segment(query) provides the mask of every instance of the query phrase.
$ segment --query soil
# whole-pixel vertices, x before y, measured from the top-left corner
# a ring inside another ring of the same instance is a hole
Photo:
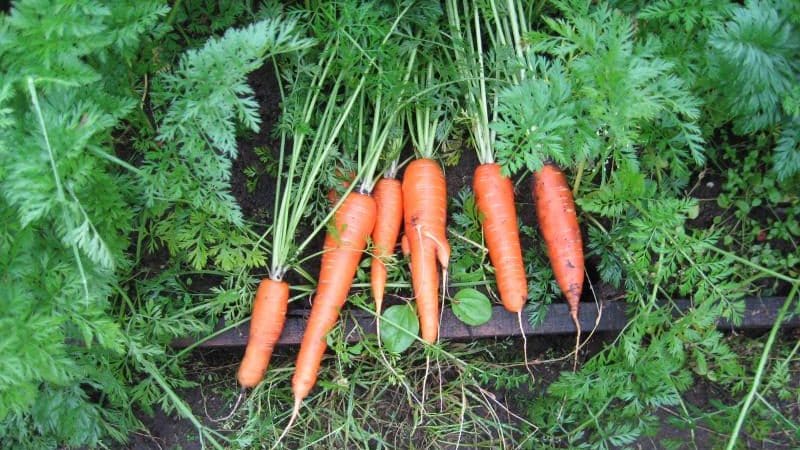
[[[252,168],[259,170],[264,167],[255,149],[265,149],[276,158],[279,156],[280,141],[273,136],[272,131],[274,125],[280,117],[280,92],[272,64],[266,64],[249,75],[248,82],[255,92],[255,98],[260,106],[259,111],[262,122],[259,133],[248,133],[244,138],[239,140],[239,153],[233,165],[232,193],[240,206],[245,217],[255,220],[263,220],[272,213],[275,195],[275,179],[267,173],[261,170],[254,189],[248,189],[248,178],[244,175],[245,169]]]

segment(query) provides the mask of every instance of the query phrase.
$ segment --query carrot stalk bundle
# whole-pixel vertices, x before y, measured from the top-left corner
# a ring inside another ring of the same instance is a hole
[[[322,358],[326,348],[326,336],[335,325],[341,309],[344,305],[368,238],[375,224],[376,208],[374,199],[368,195],[354,192],[349,194],[335,214],[333,222],[334,229],[326,234],[317,290],[298,354],[292,384],[296,410],[315,385]]]
[[[238,383],[244,388],[253,388],[261,381],[269,364],[273,350],[280,337],[284,324],[288,306],[289,288],[288,283],[271,279],[263,279],[260,284],[255,295],[246,350],[237,374]]]
[[[541,233],[546,244],[548,255],[555,278],[568,303],[571,317],[576,327],[579,341],[580,331],[580,323],[578,317],[579,304],[584,278],[584,258],[581,234],[578,223],[574,201],[565,176],[559,168],[552,164],[546,164],[533,175],[532,191]],[[576,345],[576,362],[577,360],[577,343]]]
[[[406,169],[402,184],[403,206],[405,233],[404,238],[411,255],[411,272],[412,284],[418,307],[422,340],[432,343],[438,339],[439,317],[439,301],[438,297],[439,277],[437,262],[446,270],[449,261],[450,249],[446,239],[446,183],[444,175],[438,163],[432,159],[420,158],[410,163]]]
[[[373,193],[377,209],[376,221],[372,236],[374,248],[374,254],[371,264],[371,286],[377,313],[380,315],[387,278],[387,271],[384,260],[393,254],[398,238],[403,219],[403,200],[401,184],[399,180],[391,178],[381,178],[376,184]]]
[[[499,294],[505,308],[509,311],[515,313],[522,311],[528,295],[525,271],[519,237],[517,217],[515,208],[513,186],[511,180],[501,174],[500,166],[494,163],[480,164],[475,170],[473,185],[478,209],[482,216],[482,225],[490,259],[495,271]]]

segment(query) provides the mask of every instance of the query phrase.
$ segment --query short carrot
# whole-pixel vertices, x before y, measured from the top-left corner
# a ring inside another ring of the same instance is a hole
[[[376,311],[380,315],[387,278],[387,271],[384,260],[393,254],[398,238],[403,219],[403,200],[401,182],[396,179],[383,177],[376,183],[373,193],[377,209],[376,221],[372,234],[374,253],[371,264],[371,285]]]
[[[584,275],[584,258],[581,235],[572,194],[564,174],[558,167],[552,164],[546,164],[533,175],[532,191],[541,233],[546,244],[547,250],[554,276],[568,303],[571,316],[580,334],[580,327],[578,319],[579,302],[582,291]]]
[[[347,197],[334,215],[333,229],[326,234],[317,289],[297,358],[295,373],[292,380],[292,387],[295,400],[295,410],[299,410],[300,405],[314,387],[323,355],[326,349],[326,336],[335,325],[341,309],[344,305],[368,238],[375,224],[376,208],[374,199],[368,195],[352,191]]]
[[[340,181],[341,187],[344,191],[348,189],[353,179],[354,179],[356,175],[353,171],[343,172],[338,167],[335,172],[337,181]],[[337,203],[339,199],[339,192],[336,187],[332,187],[326,195],[327,200],[333,205]]]
[[[482,218],[482,225],[490,259],[495,271],[500,298],[507,310],[514,313],[520,313],[527,299],[527,284],[519,237],[517,218],[514,201],[513,185],[510,179],[502,175],[499,165],[492,163],[478,165],[475,171],[473,183],[477,206]]]
[[[262,380],[269,363],[274,348],[279,339],[283,329],[288,305],[289,287],[286,282],[269,279],[263,279],[260,284],[254,299],[247,344],[244,356],[237,373],[238,382],[244,388],[253,388]]]
[[[422,338],[427,342],[432,343],[438,339],[439,315],[439,304],[438,293],[439,275],[436,261],[446,270],[449,260],[450,248],[446,238],[446,200],[447,196],[445,177],[438,163],[434,160],[426,158],[413,160],[406,168],[402,183],[405,236],[411,256],[411,272],[412,284],[417,303]]]

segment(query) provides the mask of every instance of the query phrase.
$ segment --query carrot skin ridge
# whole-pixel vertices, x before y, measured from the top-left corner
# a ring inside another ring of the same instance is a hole
[[[322,358],[327,347],[326,336],[336,324],[341,309],[344,305],[368,238],[375,224],[376,208],[374,199],[368,195],[353,192],[349,194],[335,214],[333,221],[334,232],[326,233],[318,285],[297,358],[295,371],[292,381],[292,388],[296,400],[306,398],[316,382]]]
[[[510,312],[519,313],[524,306],[528,296],[527,283],[520,242],[517,216],[515,206],[513,185],[510,179],[502,175],[500,166],[492,163],[478,165],[474,174],[473,185],[478,209],[483,218],[482,225],[490,260],[494,268],[499,294],[504,307]]]
[[[576,319],[584,280],[584,257],[581,233],[577,218],[574,200],[565,176],[559,168],[552,164],[545,164],[540,170],[534,173],[532,184],[532,190],[540,231],[547,248],[548,255],[555,278],[568,303],[571,315]]]
[[[402,187],[400,181],[392,178],[381,178],[376,184],[372,194],[376,204],[376,220],[372,235],[372,239],[374,247],[374,255],[371,262],[371,287],[376,306],[376,311],[380,314],[384,295],[387,278],[387,269],[383,260],[393,254],[403,220],[403,214]]]
[[[269,279],[263,279],[260,283],[255,295],[246,349],[245,353],[237,373],[237,379],[240,385],[245,388],[252,388],[260,383],[269,364],[273,350],[279,339],[284,326],[288,306],[289,292],[289,286],[286,282]]]
[[[447,194],[445,177],[438,163],[430,159],[421,158],[411,162],[406,168],[402,183],[403,207],[405,232],[403,246],[407,245],[410,255],[412,285],[417,304],[417,309],[420,321],[421,336],[426,342],[433,343],[438,339],[439,317],[439,275],[437,262],[446,269],[450,251],[446,236],[446,220]]]

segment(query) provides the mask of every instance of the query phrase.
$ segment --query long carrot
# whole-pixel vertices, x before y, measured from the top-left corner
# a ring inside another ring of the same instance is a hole
[[[374,199],[368,195],[355,192],[349,194],[335,214],[333,222],[333,229],[326,234],[317,290],[298,354],[292,385],[295,402],[295,410],[299,410],[300,405],[315,385],[321,361],[326,348],[326,336],[335,325],[341,309],[344,305],[368,238],[375,224],[376,208]]]
[[[244,388],[253,388],[262,380],[269,363],[274,348],[280,337],[284,324],[288,305],[289,287],[286,282],[269,279],[263,279],[260,284],[254,299],[247,345],[243,359],[237,373],[239,384]]]
[[[579,338],[581,330],[578,316],[579,304],[584,278],[584,258],[581,235],[572,194],[564,174],[558,167],[552,164],[545,164],[541,169],[533,174],[532,191],[541,233],[546,244],[547,250],[554,276],[569,305],[570,316],[575,324]],[[577,343],[576,345],[576,362],[577,360]]]
[[[494,163],[480,164],[475,170],[473,185],[478,209],[482,216],[482,224],[490,259],[494,268],[500,297],[505,308],[510,312],[519,313],[523,308],[527,298],[527,285],[519,237],[517,218],[514,201],[513,186],[511,180],[501,174],[500,166]]]
[[[376,183],[373,193],[377,209],[376,221],[372,234],[374,253],[371,264],[371,286],[377,313],[380,315],[387,278],[387,271],[384,260],[393,254],[398,238],[403,219],[403,199],[401,183],[396,179],[383,177]]]
[[[411,270],[412,284],[417,303],[422,338],[431,344],[437,340],[439,323],[439,306],[438,291],[439,277],[437,260],[444,270],[448,267],[450,248],[446,238],[446,183],[444,175],[438,163],[433,159],[422,158],[412,161],[406,168],[402,183],[405,236],[411,255]]]

